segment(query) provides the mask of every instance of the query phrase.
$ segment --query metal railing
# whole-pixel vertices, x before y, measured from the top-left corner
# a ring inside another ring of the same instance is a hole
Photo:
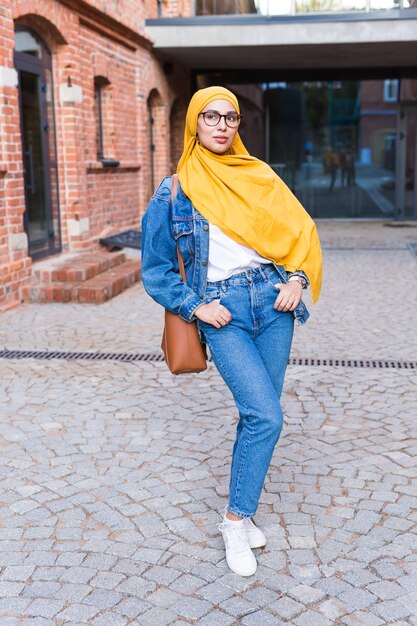
[[[278,15],[290,15],[318,13],[345,12],[366,12],[399,9],[417,8],[417,0],[193,0],[192,4],[194,15],[200,16],[205,15],[227,15],[258,14],[267,16]]]

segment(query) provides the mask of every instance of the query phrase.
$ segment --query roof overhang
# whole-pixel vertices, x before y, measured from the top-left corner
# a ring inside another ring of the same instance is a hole
[[[313,70],[319,68],[339,69],[360,68],[406,68],[415,69],[417,65],[417,9],[363,14],[331,14],[323,16],[296,16],[285,18],[255,16],[220,16],[147,20],[146,31],[154,42],[154,50],[160,53],[168,60],[181,64],[194,70],[242,70],[246,71],[273,70]]]

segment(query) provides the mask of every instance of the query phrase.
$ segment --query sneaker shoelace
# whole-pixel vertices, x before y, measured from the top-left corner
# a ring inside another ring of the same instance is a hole
[[[218,525],[218,528],[223,534],[226,543],[226,547],[232,549],[237,552],[243,552],[248,550],[249,546],[245,528],[244,528],[243,524],[238,527],[234,527],[224,522]]]

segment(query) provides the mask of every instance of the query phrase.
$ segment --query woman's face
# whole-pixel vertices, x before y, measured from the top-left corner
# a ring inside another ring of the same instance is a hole
[[[201,145],[213,152],[219,154],[223,154],[227,152],[232,145],[235,136],[239,127],[231,128],[226,124],[225,117],[221,117],[219,121],[213,126],[208,125],[204,120],[203,114],[198,116],[197,129],[198,137]],[[216,112],[222,115],[237,113],[235,108],[228,100],[219,99],[211,102],[204,107],[201,113],[212,111]]]

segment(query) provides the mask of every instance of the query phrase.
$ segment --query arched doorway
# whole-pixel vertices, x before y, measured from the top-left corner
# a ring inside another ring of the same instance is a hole
[[[29,255],[34,259],[57,253],[61,250],[58,183],[53,90],[51,53],[39,36],[28,28],[17,26],[15,34],[14,64],[19,76],[19,99],[25,196],[24,227],[28,237]]]

